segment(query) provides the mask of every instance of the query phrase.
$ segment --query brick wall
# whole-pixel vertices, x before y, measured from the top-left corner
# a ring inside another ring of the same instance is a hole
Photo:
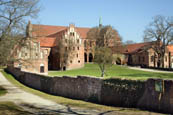
[[[51,94],[59,96],[62,96],[70,98],[83,100],[107,105],[125,107],[131,107],[140,108],[148,110],[166,113],[173,113],[173,80],[149,79],[146,81],[125,80],[119,79],[103,79],[92,77],[81,76],[75,77],[70,77],[66,76],[62,77],[49,77],[47,76],[30,73],[23,72],[18,69],[10,68],[10,67],[6,70],[10,73],[14,75],[14,77],[22,83],[28,86],[41,91]],[[160,82],[162,87],[161,90],[163,91],[159,92],[157,90],[156,83]]]

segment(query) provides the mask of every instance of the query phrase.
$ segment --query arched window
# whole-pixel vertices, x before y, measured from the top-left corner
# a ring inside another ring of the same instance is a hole
[[[87,53],[84,53],[84,57],[86,63],[87,61]]]
[[[92,53],[89,53],[89,62],[93,62],[93,57]]]
[[[87,43],[85,39],[84,43],[84,47],[87,47]]]

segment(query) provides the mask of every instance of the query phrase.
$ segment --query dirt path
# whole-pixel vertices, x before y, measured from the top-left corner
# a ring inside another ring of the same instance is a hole
[[[164,71],[152,69],[143,68],[137,67],[131,67],[129,66],[128,68],[136,70],[140,70],[145,71],[153,72],[166,73],[173,73],[173,71]]]
[[[89,110],[84,108],[64,106],[65,105],[58,104],[54,102],[35,95],[24,91],[10,83],[2,74],[0,71],[0,85],[7,89],[8,93],[5,95],[0,97],[0,101],[11,101],[13,102],[24,109],[25,110],[35,115],[160,115],[157,113],[146,112],[140,111],[136,111],[138,112],[132,111],[123,111],[126,109],[122,109],[118,111],[107,111]]]

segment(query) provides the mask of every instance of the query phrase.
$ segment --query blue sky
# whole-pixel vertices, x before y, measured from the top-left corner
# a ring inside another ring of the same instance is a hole
[[[114,27],[119,33],[122,37],[124,41],[128,40],[132,40],[136,42],[142,42],[143,38],[143,32],[147,26],[152,20],[153,17],[157,15],[169,16],[173,16],[173,0],[40,0],[40,3],[42,7],[42,9],[37,20],[33,20],[32,23],[38,23],[48,25],[58,25],[67,26],[71,23],[74,23],[76,26],[81,27],[93,27],[98,26],[99,22],[99,18],[101,15],[103,25],[110,25]]]

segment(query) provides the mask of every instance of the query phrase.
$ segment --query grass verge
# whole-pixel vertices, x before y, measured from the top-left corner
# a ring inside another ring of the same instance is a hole
[[[0,102],[0,115],[28,115],[32,114],[28,112],[23,110],[23,109],[11,102]]]
[[[106,70],[106,74],[105,78],[121,78],[126,79],[143,80],[147,80],[149,78],[154,78],[169,79],[173,79],[173,73],[164,73],[150,72],[138,70],[130,69],[129,68],[125,66],[113,65],[113,66]],[[100,70],[97,64],[85,64],[85,66],[83,68],[71,70],[63,71],[50,71],[49,74],[51,76],[76,76],[80,75],[85,76],[94,76],[99,77],[101,74]]]

